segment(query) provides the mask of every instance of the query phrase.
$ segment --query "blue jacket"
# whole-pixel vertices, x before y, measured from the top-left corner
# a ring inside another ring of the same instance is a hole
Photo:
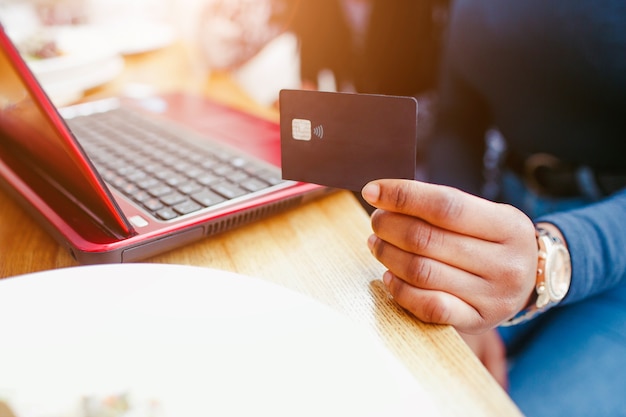
[[[596,169],[626,172],[626,3],[622,0],[498,0],[456,0],[451,13],[447,43],[442,69],[439,124],[432,143],[432,160],[439,161],[431,166],[431,178],[434,182],[450,184],[478,195],[482,181],[485,130],[495,125],[506,139],[509,151],[523,155],[545,152],[572,163],[587,165]],[[573,270],[572,286],[564,302],[569,303],[626,283],[626,189],[573,211],[552,213],[533,220],[552,222],[562,230],[570,250]]]

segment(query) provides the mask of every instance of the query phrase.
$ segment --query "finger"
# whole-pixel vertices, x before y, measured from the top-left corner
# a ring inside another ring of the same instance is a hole
[[[493,242],[439,228],[418,218],[378,209],[372,216],[372,227],[378,240],[371,236],[372,253],[378,260],[400,277],[423,288],[436,288],[464,297],[481,311],[499,312],[505,314],[519,310],[527,301],[527,297],[535,283],[536,264],[537,260],[534,230],[530,229],[530,243],[522,245],[518,242]],[[490,292],[493,302],[488,302],[457,291],[466,290],[450,278],[458,275],[469,280],[468,284],[474,286],[473,293],[480,289]],[[433,259],[451,267],[446,269],[440,268],[441,276],[427,275],[429,270],[420,270],[430,265],[420,265],[412,255]],[[475,281],[476,276],[485,281],[478,287]],[[454,268],[469,273],[460,275],[454,273]],[[516,234],[519,238],[523,231],[517,230]],[[424,280],[432,281],[429,285],[424,285]],[[412,273],[422,278],[421,283]],[[436,278],[442,281],[436,283]],[[450,274],[449,278],[443,275]]]
[[[450,187],[409,180],[386,179],[370,182],[362,189],[362,196],[370,205],[384,210],[396,212],[420,218],[432,224],[446,229],[496,242],[501,241],[518,227],[518,223],[531,221],[524,216],[517,214],[507,216],[503,214],[503,210],[514,210],[509,206],[489,201]]]
[[[411,254],[416,254],[432,258],[464,270],[482,276],[494,267],[490,265],[483,259],[493,259],[501,249],[501,245],[488,241],[446,230],[419,219],[401,214],[377,210],[372,216],[371,220],[373,232],[381,239]],[[384,245],[380,244],[373,253],[380,261],[386,264],[395,264],[411,261],[404,255],[394,259],[392,255],[400,255],[395,252],[385,253]]]
[[[374,236],[371,240],[371,250],[383,265],[387,267],[389,275],[416,289],[446,293],[458,299],[472,308],[479,314],[483,322],[493,323],[503,320],[498,314],[503,308],[507,315],[514,309],[515,299],[507,290],[503,295],[494,294],[494,284],[479,276],[438,261],[434,259],[413,254],[404,251],[379,239]]]
[[[419,319],[428,323],[451,325],[462,331],[475,331],[486,326],[485,322],[476,309],[462,300],[446,292],[442,291],[421,289],[408,284],[388,271],[383,275],[384,283],[396,302],[401,306],[409,311]]]
[[[422,289],[445,291],[474,306],[484,318],[495,322],[503,320],[494,314],[507,315],[522,308],[519,303],[526,303],[527,299],[519,294],[529,294],[534,283],[534,268],[524,261],[525,256],[515,253],[510,254],[504,244],[496,244],[465,236],[439,230],[430,233],[433,234],[442,233],[445,237],[430,238],[427,244],[421,245],[390,238],[396,228],[400,232],[411,228],[407,227],[386,227],[381,230],[379,235],[373,234],[368,240],[368,245],[373,256],[394,274],[409,284]],[[390,214],[395,217],[403,215]],[[425,223],[425,227],[433,227]]]
[[[368,241],[368,245],[373,255],[398,278],[411,285],[423,289],[443,291],[457,296],[470,304],[475,305],[477,298],[488,297],[488,291],[490,287],[483,278],[477,275],[427,256],[418,255],[383,241],[373,234]]]

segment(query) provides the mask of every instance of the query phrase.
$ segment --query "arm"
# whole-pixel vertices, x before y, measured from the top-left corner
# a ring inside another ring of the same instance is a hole
[[[572,285],[563,303],[571,303],[594,295],[626,282],[626,189],[602,201],[573,211],[552,214],[540,217],[537,221],[552,223],[560,230],[568,247],[572,262]]]

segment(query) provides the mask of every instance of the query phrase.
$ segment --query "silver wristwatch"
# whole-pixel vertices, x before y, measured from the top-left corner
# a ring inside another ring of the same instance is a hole
[[[568,292],[571,281],[571,262],[568,250],[562,241],[557,237],[552,235],[545,229],[537,226],[536,233],[538,248],[538,256],[537,277],[535,289],[535,296],[530,306],[522,311],[512,318],[501,324],[501,326],[510,326],[524,322],[532,318],[537,314],[548,309],[562,300]]]

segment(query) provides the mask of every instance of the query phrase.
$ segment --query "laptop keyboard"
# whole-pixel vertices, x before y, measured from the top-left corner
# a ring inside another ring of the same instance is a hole
[[[170,220],[282,183],[280,169],[260,162],[215,143],[200,144],[192,143],[181,134],[130,111],[117,109],[73,118],[66,120],[71,129],[105,181],[110,185],[142,207],[155,217],[162,220]]]

